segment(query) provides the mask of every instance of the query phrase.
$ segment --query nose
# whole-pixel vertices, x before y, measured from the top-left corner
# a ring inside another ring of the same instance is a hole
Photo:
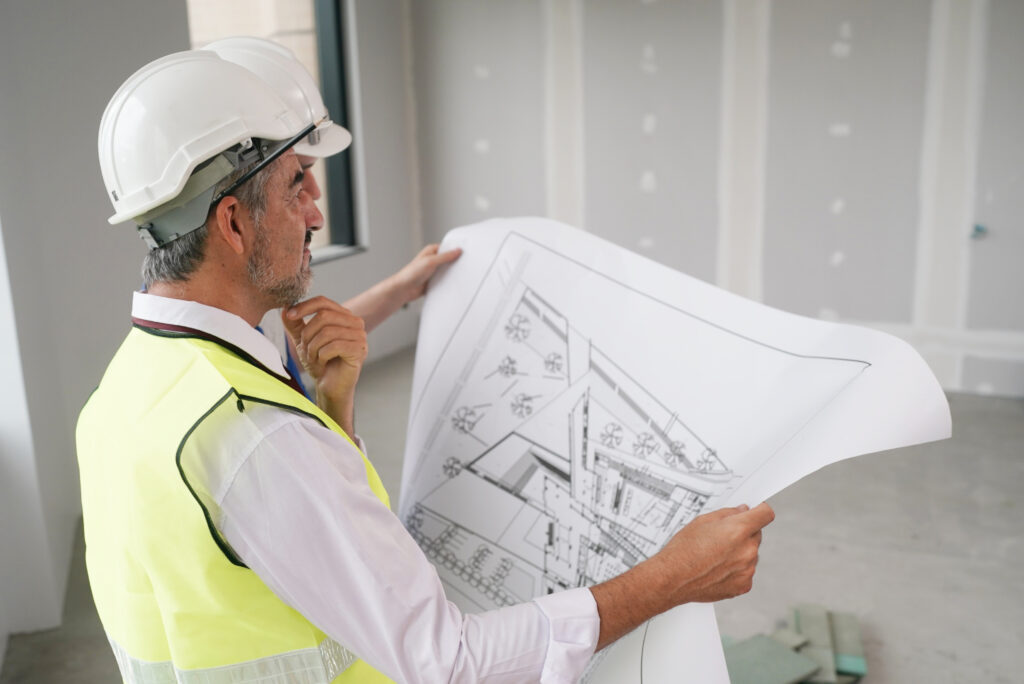
[[[301,194],[305,199],[305,220],[307,228],[314,231],[319,230],[323,227],[324,221],[324,217],[314,201],[314,198],[308,191]]]
[[[310,168],[304,166],[305,172],[302,183],[302,187],[310,196],[314,200],[319,200],[321,196],[321,191],[315,177]]]

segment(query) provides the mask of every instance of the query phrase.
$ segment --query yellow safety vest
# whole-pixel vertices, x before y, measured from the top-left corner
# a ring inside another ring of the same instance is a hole
[[[257,401],[310,416],[349,440],[343,430],[315,405],[272,374],[220,344],[189,335],[137,327],[130,332],[80,415],[77,430],[87,567],[96,606],[125,681],[131,684],[222,684],[258,681],[262,684],[326,684],[330,682],[391,682],[275,596],[256,574],[243,565],[216,529],[217,512],[199,477],[188,477],[209,455],[219,427]],[[363,455],[370,489],[388,506],[388,496],[374,468]]]

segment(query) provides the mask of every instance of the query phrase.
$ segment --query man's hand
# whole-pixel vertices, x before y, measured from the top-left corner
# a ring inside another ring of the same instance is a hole
[[[620,576],[591,588],[598,607],[601,622],[598,649],[602,648],[651,618],[675,606],[690,602],[710,602],[733,597],[750,591],[757,562],[763,527],[774,520],[774,512],[766,502],[751,510],[745,506],[719,510],[697,517],[676,534],[661,551]]]
[[[677,604],[692,602],[711,602],[734,597],[750,591],[758,558],[758,551],[762,536],[762,528],[774,520],[774,512],[766,502],[751,510],[746,507],[720,509],[697,517],[676,534],[659,553],[648,561],[659,567],[669,585],[675,585],[673,593]]]
[[[362,319],[329,298],[318,296],[281,311],[283,324],[295,347],[300,363],[315,381],[317,404],[341,426],[350,436],[354,436],[353,426],[355,387],[368,350],[365,327]]]
[[[396,286],[402,294],[405,304],[425,295],[427,282],[441,265],[452,262],[461,255],[462,251],[459,247],[439,254],[439,244],[430,244],[425,247],[405,266],[393,276]]]
[[[452,262],[462,254],[461,248],[438,253],[439,245],[432,244],[425,247],[406,265],[399,271],[360,294],[344,302],[347,308],[365,320],[366,331],[371,331],[404,305],[424,295],[428,282],[440,266]]]

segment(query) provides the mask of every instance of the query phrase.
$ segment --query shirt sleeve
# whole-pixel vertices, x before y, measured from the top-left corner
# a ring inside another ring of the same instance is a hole
[[[246,418],[258,427],[259,439],[248,440],[236,471],[212,490],[219,493],[221,531],[241,559],[280,597],[335,640],[398,682],[485,682],[493,684],[530,681],[565,683],[578,681],[597,645],[599,618],[591,591],[579,588],[477,615],[464,614],[447,599],[436,571],[398,519],[370,490],[361,455],[344,439],[314,421],[266,406],[255,406],[246,410]]]

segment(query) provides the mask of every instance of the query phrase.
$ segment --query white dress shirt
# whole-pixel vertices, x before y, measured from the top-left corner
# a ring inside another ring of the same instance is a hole
[[[473,615],[464,614],[447,599],[435,570],[395,515],[371,491],[361,455],[344,438],[310,418],[276,407],[253,403],[223,437],[217,467],[206,468],[207,486],[220,510],[214,515],[221,533],[237,554],[277,596],[358,656],[398,682],[521,682],[568,683],[578,681],[595,649],[599,630],[598,612],[591,592],[586,587],[549,595],[522,604]],[[243,350],[273,372],[286,377],[277,347],[242,319],[225,311],[193,302],[134,293],[133,318],[199,329]]]

